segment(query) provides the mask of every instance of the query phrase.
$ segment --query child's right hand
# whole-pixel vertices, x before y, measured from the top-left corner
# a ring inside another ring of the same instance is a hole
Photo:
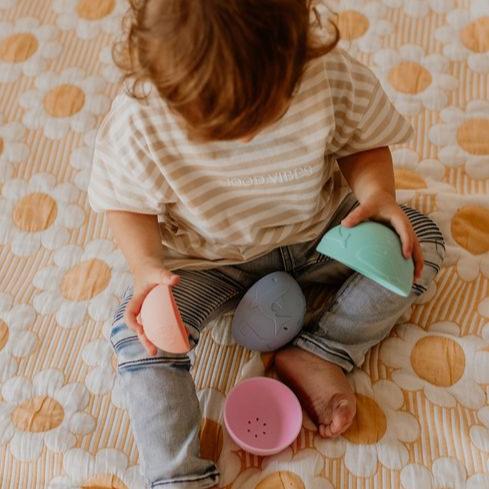
[[[134,293],[132,298],[126,308],[124,318],[129,328],[133,329],[138,335],[139,339],[148,352],[149,355],[154,356],[157,352],[157,347],[145,336],[143,325],[137,321],[142,304],[148,293],[156,286],[160,284],[176,285],[181,280],[179,276],[164,268],[159,260],[143,262],[133,274],[134,280]]]

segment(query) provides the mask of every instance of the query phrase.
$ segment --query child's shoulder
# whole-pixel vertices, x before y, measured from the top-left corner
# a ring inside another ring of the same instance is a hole
[[[357,82],[364,83],[376,84],[378,80],[370,68],[355,58],[345,50],[339,47],[335,48],[320,58],[324,68],[328,80],[342,84],[349,83],[353,84]]]
[[[132,133],[144,131],[145,125],[145,121],[149,120],[157,114],[160,118],[165,117],[167,108],[162,99],[155,94],[154,88],[149,91],[147,97],[139,98],[132,96],[128,92],[127,87],[123,86],[119,90],[115,96],[109,110],[104,117],[98,129],[98,138],[102,137],[117,140],[124,131],[131,131]]]
[[[359,61],[343,49],[336,47],[333,50],[313,61],[315,65],[322,73],[324,92],[330,100],[332,107],[337,107],[339,111],[344,111],[345,107],[357,107],[362,111],[371,95],[380,89],[378,79],[369,67]]]

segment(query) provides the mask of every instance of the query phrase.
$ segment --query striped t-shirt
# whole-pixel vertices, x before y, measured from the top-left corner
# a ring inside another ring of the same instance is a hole
[[[348,191],[339,175],[336,159],[365,150],[406,141],[412,134],[411,126],[394,108],[372,71],[337,47],[328,54],[309,63],[290,106],[282,118],[265,128],[250,141],[220,141],[205,143],[191,141],[154,88],[147,101],[138,101],[121,92],[115,99],[97,134],[88,194],[91,206],[96,213],[110,209],[157,215],[166,257],[165,266],[171,270],[179,268],[207,268],[246,261],[266,253],[275,247],[311,240],[319,235]]]

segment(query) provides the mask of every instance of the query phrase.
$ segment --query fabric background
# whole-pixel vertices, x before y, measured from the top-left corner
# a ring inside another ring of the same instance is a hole
[[[374,489],[489,488],[489,291],[489,2],[485,0],[340,0],[330,3],[337,14],[345,48],[372,67],[398,109],[414,124],[416,136],[409,144],[393,149],[399,199],[430,215],[441,226],[447,240],[448,258],[434,285],[382,344],[372,349],[362,369],[350,376],[358,398],[358,417],[352,427],[336,441],[321,440],[307,416],[298,439],[280,455],[264,458],[243,453],[229,438],[223,425],[222,408],[226,394],[241,377],[265,374],[273,355],[251,353],[232,342],[229,314],[205,330],[196,353],[193,370],[203,414],[201,429],[202,453],[216,460],[222,472],[221,487],[237,489]],[[119,0],[0,0],[0,425],[0,486],[5,489],[69,488],[142,489],[137,452],[117,383],[112,352],[106,337],[114,309],[130,279],[124,259],[112,242],[106,221],[89,210],[86,194],[94,132],[116,91],[117,72],[110,58],[110,45],[118,31],[125,3]],[[312,291],[309,320],[321,310],[322,294]]]

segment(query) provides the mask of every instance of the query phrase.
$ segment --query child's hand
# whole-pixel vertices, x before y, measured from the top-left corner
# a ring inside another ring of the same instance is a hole
[[[361,222],[368,219],[383,221],[390,223],[399,235],[402,243],[403,255],[407,258],[413,257],[415,266],[414,275],[415,280],[420,278],[424,265],[424,261],[421,249],[416,235],[407,216],[398,205],[393,196],[389,194],[384,193],[382,194],[375,194],[363,202],[346,217],[342,220],[341,224],[346,227],[352,227]]]
[[[174,285],[178,284],[180,277],[163,267],[160,261],[149,261],[141,264],[134,274],[134,294],[126,308],[124,318],[129,328],[133,329],[138,335],[139,339],[148,352],[149,355],[154,356],[157,352],[157,348],[146,336],[142,325],[137,319],[143,302],[150,290],[160,284],[165,284]]]

